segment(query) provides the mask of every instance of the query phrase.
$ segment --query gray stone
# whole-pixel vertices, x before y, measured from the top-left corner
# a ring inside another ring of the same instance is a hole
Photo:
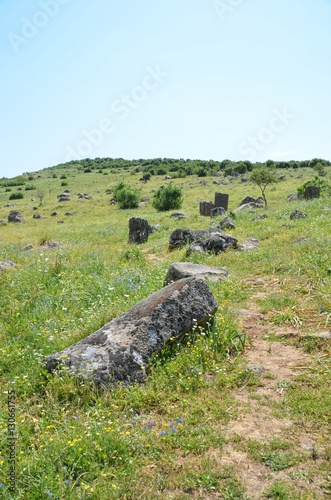
[[[263,208],[263,205],[260,204],[255,202],[251,202],[249,203],[243,204],[231,211],[232,214],[235,214],[242,211],[251,210],[257,208]]]
[[[248,371],[257,376],[260,377],[264,374],[265,370],[262,366],[255,364],[247,364],[244,368],[245,371]]]
[[[47,241],[43,246],[44,249],[49,249],[58,248],[62,246],[62,243],[60,242],[51,241]]]
[[[182,212],[175,212],[171,214],[170,217],[176,219],[184,218],[187,216]]]
[[[150,227],[146,219],[132,217],[129,221],[129,243],[141,244],[147,242],[150,231]]]
[[[11,211],[9,215],[8,216],[8,222],[19,223],[21,222],[25,222],[25,220],[23,216],[17,211]]]
[[[57,224],[64,224],[64,221],[63,220],[59,220],[58,222],[57,220]]]
[[[91,200],[92,200],[92,196],[88,195],[90,194],[82,193],[84,194],[80,193],[78,194],[78,198],[82,199]]]
[[[223,280],[229,276],[229,272],[225,268],[203,265],[195,264],[188,262],[177,262],[172,264],[169,268],[165,279],[165,283],[167,284],[180,279],[191,277],[195,277],[201,279],[205,279],[207,278],[213,281]]]
[[[210,201],[202,201],[204,202],[200,202],[200,215],[203,216],[210,216],[211,214],[211,210],[215,208],[215,204]]]
[[[307,199],[315,199],[320,197],[320,187],[316,186],[307,186],[305,189],[304,198]]]
[[[39,214],[34,214],[33,217],[33,219],[41,219],[41,215]]]
[[[295,193],[293,194],[291,194],[287,196],[287,201],[295,201],[301,199],[303,199],[303,195]]]
[[[260,241],[255,238],[252,237],[248,238],[238,246],[238,250],[244,252],[252,251],[257,249],[260,245]]]
[[[194,324],[204,325],[214,315],[217,309],[217,304],[205,281],[194,278],[187,278],[175,282],[148,297],[120,316],[107,324],[92,334],[73,345],[45,358],[44,363],[47,370],[51,372],[61,365],[67,368],[69,372],[84,378],[92,379],[98,387],[107,386],[113,383],[122,382],[129,384],[137,382],[142,384],[146,379],[145,367],[152,355],[164,348],[164,344],[171,338],[178,339],[191,330]]]
[[[146,196],[142,198],[141,201],[142,202],[146,202],[150,201],[150,197],[149,197]]]
[[[229,229],[235,229],[236,227],[234,222],[232,218],[228,217],[227,217],[218,223],[217,228],[224,230]]]
[[[73,212],[67,212],[63,215],[68,216],[73,216],[76,214]]]
[[[16,266],[16,264],[10,260],[5,260],[0,262],[0,272]]]
[[[57,212],[53,212],[49,215],[53,216],[53,217],[58,215]]]
[[[152,234],[156,232],[161,230],[161,228],[160,224],[156,224],[154,225],[150,225],[149,228],[149,234]]]
[[[215,207],[220,207],[224,208],[225,211],[228,210],[229,196],[228,194],[216,192],[215,195]]]
[[[217,253],[222,249],[224,250],[228,248],[236,248],[237,243],[237,239],[227,234],[223,233],[218,229],[211,228],[204,230],[180,229],[174,230],[170,236],[169,241],[169,248],[171,249],[180,248],[188,243],[194,243],[205,251],[209,251],[212,247],[215,251],[217,248]],[[193,254],[193,247],[189,251]]]
[[[223,207],[218,207],[216,206],[215,208],[211,209],[210,214],[211,217],[215,217],[224,215],[226,211]]]
[[[253,197],[251,196],[247,196],[241,201],[240,206],[244,205],[248,203],[255,203],[256,201],[257,200]]]
[[[296,209],[290,215],[290,219],[293,220],[303,218],[307,218],[307,214],[300,210]]]
[[[33,245],[31,244],[29,244],[25,246],[20,250],[23,251],[29,251],[33,249]]]
[[[266,214],[261,214],[253,218],[254,222],[255,221],[266,219],[268,218],[268,215]]]

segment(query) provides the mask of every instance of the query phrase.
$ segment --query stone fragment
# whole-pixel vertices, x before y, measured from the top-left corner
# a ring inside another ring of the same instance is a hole
[[[296,209],[290,215],[290,219],[293,220],[299,219],[302,218],[307,218],[307,214],[304,212],[300,210]]]
[[[9,215],[8,216],[8,222],[19,223],[21,222],[25,222],[25,220],[23,216],[17,211],[11,211]]]
[[[132,217],[129,221],[129,243],[141,244],[146,242],[150,233],[150,227],[146,219]]]
[[[251,237],[249,238],[248,238],[238,246],[238,251],[246,252],[256,250],[260,245],[260,241],[255,238]]]

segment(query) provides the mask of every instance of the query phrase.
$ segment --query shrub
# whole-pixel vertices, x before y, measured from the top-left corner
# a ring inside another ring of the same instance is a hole
[[[68,186],[68,182],[64,181],[62,181],[61,184],[61,186]]]
[[[121,209],[131,209],[139,207],[140,194],[140,190],[132,188],[128,185],[123,182],[121,182],[115,186],[114,190],[114,197],[118,204]]]
[[[204,167],[200,167],[197,173],[198,178],[199,177],[205,177],[207,176],[207,172],[205,168]]]
[[[33,185],[30,185],[25,187],[25,191],[29,191],[34,190],[37,188]]]
[[[24,194],[21,192],[15,192],[17,193],[13,193],[9,196],[9,200],[23,199],[24,198]]]
[[[170,183],[165,187],[161,187],[155,192],[152,203],[154,208],[158,211],[166,211],[174,209],[178,209],[182,207],[183,197],[182,190],[181,188]]]
[[[60,177],[60,179],[65,179],[68,177],[64,174],[63,173]]]

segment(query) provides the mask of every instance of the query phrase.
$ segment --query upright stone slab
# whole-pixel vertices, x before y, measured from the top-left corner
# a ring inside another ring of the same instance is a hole
[[[218,207],[223,207],[225,210],[226,212],[228,209],[229,194],[220,193],[216,192],[215,195],[215,206]]]
[[[99,386],[107,386],[120,380],[126,383],[144,382],[146,378],[145,365],[154,353],[163,349],[165,343],[171,338],[179,338],[185,333],[191,330],[196,322],[201,325],[207,322],[215,313],[217,309],[217,304],[205,281],[197,278],[186,278],[175,282],[154,293],[120,316],[107,324],[92,334],[73,345],[45,358],[44,363],[47,370],[51,372],[61,366],[84,379],[90,378]]]
[[[150,227],[146,219],[138,218],[131,218],[129,221],[129,243],[141,244],[146,242],[150,233]]]
[[[205,216],[210,216],[211,214],[211,210],[215,208],[215,205],[210,201],[203,201],[205,202],[200,202],[200,215]]]

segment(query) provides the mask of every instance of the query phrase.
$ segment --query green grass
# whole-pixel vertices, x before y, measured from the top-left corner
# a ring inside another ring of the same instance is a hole
[[[168,212],[157,213],[150,200],[136,209],[121,210],[109,203],[112,195],[105,192],[123,181],[152,199],[152,191],[168,183],[163,176],[154,176],[143,186],[139,181],[141,174],[118,169],[106,177],[95,171],[84,173],[73,166],[43,171],[33,176],[33,188],[46,194],[40,207],[37,193],[31,192],[14,207],[27,219],[24,224],[0,225],[0,260],[11,259],[17,266],[0,274],[0,357],[1,395],[0,416],[1,428],[0,483],[7,485],[7,391],[16,390],[17,458],[17,488],[14,494],[1,487],[3,499],[38,499],[54,497],[59,499],[204,498],[216,492],[228,499],[247,499],[244,485],[235,469],[221,466],[211,458],[216,451],[221,454],[224,446],[226,425],[240,415],[243,409],[233,395],[239,389],[255,389],[261,382],[242,368],[241,353],[250,343],[242,333],[234,310],[244,308],[256,290],[255,279],[278,280],[280,288],[258,302],[265,319],[272,327],[293,326],[307,333],[330,328],[331,308],[330,294],[331,240],[328,231],[330,213],[322,208],[331,204],[329,199],[288,203],[285,198],[312,175],[310,169],[286,171],[287,179],[268,191],[268,219],[254,222],[255,212],[236,215],[233,234],[240,242],[252,235],[261,241],[260,249],[251,253],[228,251],[219,255],[192,255],[191,262],[227,267],[231,276],[226,282],[209,284],[219,306],[215,322],[203,330],[195,329],[178,342],[171,342],[149,363],[147,383],[142,386],[117,386],[100,393],[91,385],[59,372],[51,376],[42,369],[43,358],[83,338],[163,286],[166,272],[171,262],[187,260],[186,249],[168,251],[168,237],[176,227],[207,228],[216,222],[199,215],[199,201],[211,199],[218,189],[230,194],[230,211],[247,195],[260,196],[258,188],[233,180],[225,186],[213,186],[213,178],[206,176],[206,187],[196,175],[174,180],[183,188],[183,211],[187,218],[175,222]],[[310,368],[287,386],[284,398],[272,407],[275,413],[293,420],[296,427],[319,434],[320,458],[309,465],[308,470],[324,478],[327,489],[331,446],[327,431],[330,420],[330,343],[308,337],[288,339],[314,357]],[[244,448],[252,459],[265,466],[274,474],[294,468],[307,458],[290,448],[291,441],[287,435],[282,442],[257,443],[242,441],[236,444]],[[161,229],[150,236],[148,242],[139,246],[128,245],[128,220],[133,216],[147,218],[150,224],[160,224]],[[276,481],[265,498],[300,498],[292,495],[292,487]],[[0,220],[6,220],[11,208],[5,208],[9,198],[4,183],[0,190]],[[71,192],[71,202],[58,203],[63,174]],[[295,208],[303,209],[310,216],[305,220],[289,222],[289,214]],[[43,245],[50,241],[62,242],[60,247],[46,250]],[[279,341],[284,338],[270,331],[268,341]],[[93,200],[80,200],[76,193],[89,193]],[[42,219],[32,219],[36,205]],[[25,253],[20,250],[30,243],[35,248]],[[65,216],[68,211],[76,213],[73,217]]]

